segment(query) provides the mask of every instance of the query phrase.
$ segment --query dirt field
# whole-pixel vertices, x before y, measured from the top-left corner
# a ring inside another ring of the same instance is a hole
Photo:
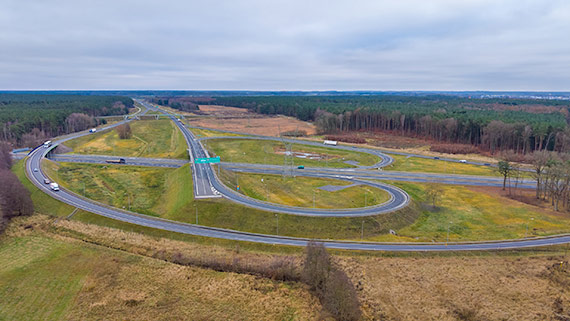
[[[294,130],[306,131],[308,135],[313,135],[317,132],[314,125],[310,123],[301,121],[291,117],[279,116],[272,117],[253,114],[249,118],[245,116],[250,114],[243,114],[243,117],[236,115],[232,118],[208,118],[192,119],[188,121],[191,126],[205,127],[222,130],[236,131],[250,134],[272,136],[279,136],[279,132],[296,131]]]

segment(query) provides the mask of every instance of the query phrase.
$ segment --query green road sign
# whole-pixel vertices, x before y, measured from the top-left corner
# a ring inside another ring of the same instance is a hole
[[[196,158],[195,161],[196,164],[211,163],[220,163],[220,157],[218,156],[219,157],[205,158]]]

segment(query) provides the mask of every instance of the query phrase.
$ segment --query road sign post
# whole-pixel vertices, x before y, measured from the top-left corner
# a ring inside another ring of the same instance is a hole
[[[218,155],[217,157],[203,158],[196,158],[194,162],[196,164],[207,164],[205,163],[211,164],[216,163],[220,163],[220,158]]]

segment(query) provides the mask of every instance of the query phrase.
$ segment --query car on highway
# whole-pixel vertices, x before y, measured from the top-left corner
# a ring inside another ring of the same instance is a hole
[[[304,165],[301,165],[296,168],[300,169],[304,169],[305,168]]]
[[[491,166],[491,164],[489,163],[484,163],[484,166]]]
[[[433,159],[437,160],[441,159],[438,157],[433,157]]]
[[[37,172],[40,170],[38,168],[34,168],[33,171],[33,172]]]
[[[467,163],[467,160],[459,160],[460,163]]]
[[[44,180],[44,184],[50,184],[51,182],[49,179],[45,178]]]

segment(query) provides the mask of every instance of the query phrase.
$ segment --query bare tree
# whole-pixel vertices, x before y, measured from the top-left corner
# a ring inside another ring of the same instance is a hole
[[[71,113],[66,119],[67,132],[72,132],[81,131],[89,128],[94,126],[95,122],[94,118],[88,115],[81,113]]]
[[[131,128],[129,124],[127,123],[126,123],[116,127],[116,130],[120,139],[127,139],[131,138],[132,134]]]
[[[543,184],[543,179],[545,174],[545,170],[550,160],[552,160],[552,154],[547,151],[535,151],[531,155],[527,157],[527,160],[531,162],[534,169],[533,176],[536,180],[537,183],[536,188],[536,198],[539,199],[540,197]]]
[[[0,194],[4,204],[2,209],[3,215],[6,218],[23,215],[31,215],[33,212],[33,204],[29,192],[12,172],[6,169],[0,171],[0,189]]]
[[[10,153],[12,149],[12,147],[9,143],[5,142],[0,142],[0,169],[10,169],[12,165],[12,158]]]

